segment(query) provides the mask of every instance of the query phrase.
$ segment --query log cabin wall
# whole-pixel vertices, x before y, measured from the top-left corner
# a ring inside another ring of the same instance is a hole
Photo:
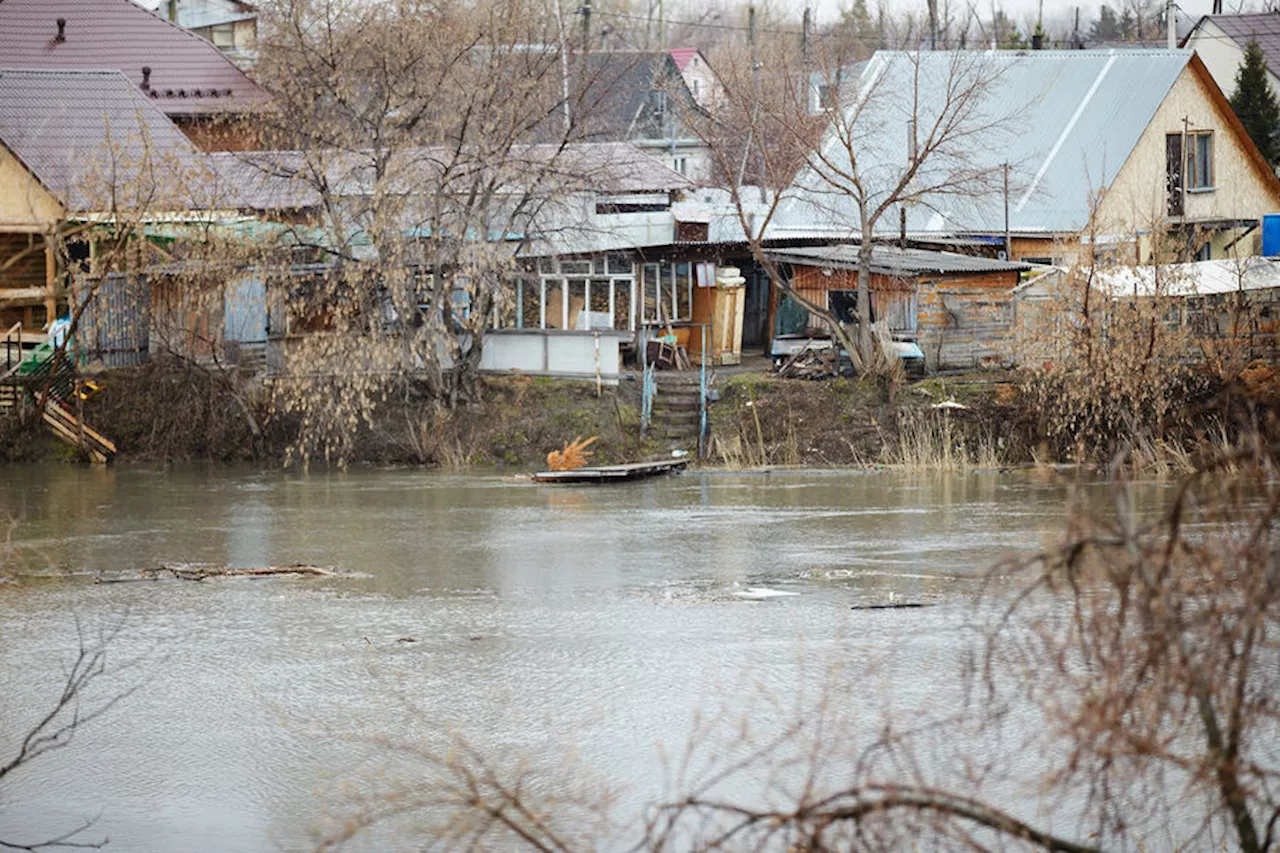
[[[53,260],[45,236],[38,233],[0,232],[0,332],[20,322],[26,331],[39,332],[48,321],[50,305],[54,297],[52,285],[54,279]]]

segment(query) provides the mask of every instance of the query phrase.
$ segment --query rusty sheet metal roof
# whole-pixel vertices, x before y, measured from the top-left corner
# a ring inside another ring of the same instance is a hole
[[[918,83],[920,98],[916,121],[921,134],[942,116],[948,94],[979,80],[980,94],[970,102],[954,142],[927,157],[914,183],[923,197],[909,208],[907,230],[915,235],[1004,232],[1003,164],[1010,164],[1009,229],[1016,233],[1072,233],[1087,226],[1091,192],[1111,183],[1193,54],[1186,50],[1167,50],[878,53],[860,66],[855,80],[843,92],[845,121],[852,120],[860,171],[875,206],[901,175],[908,160],[908,124],[914,108],[910,94]],[[860,218],[842,176],[813,157],[779,208],[777,231],[856,235]],[[832,126],[821,147],[829,162],[848,171],[849,158]],[[897,233],[899,221],[896,208],[878,221],[879,231]]]
[[[0,0],[0,61],[4,66],[37,69],[113,69],[122,71],[137,87],[144,88],[144,67],[151,69],[147,94],[169,116],[191,116],[241,112],[264,106],[268,95],[208,41],[127,0]],[[59,40],[58,20],[64,21],[63,40]]]
[[[144,204],[152,209],[194,206],[194,196],[186,192],[187,187],[197,188],[203,177],[203,164],[196,149],[168,118],[118,71],[0,70],[0,140],[42,184],[72,210],[104,211],[113,192],[118,206],[133,207]]]
[[[913,277],[933,275],[978,274],[990,274],[1030,270],[1032,265],[950,253],[881,245],[875,245],[872,252],[871,269],[872,273],[900,277]],[[768,255],[778,261],[792,264],[839,269],[857,269],[859,245],[833,245],[768,251]]]

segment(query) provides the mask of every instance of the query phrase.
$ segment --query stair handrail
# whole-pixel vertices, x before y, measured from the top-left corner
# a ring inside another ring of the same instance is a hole
[[[7,330],[4,338],[6,363],[4,373],[0,374],[0,378],[6,378],[15,371],[22,360],[22,324],[20,320],[12,327]],[[13,362],[12,350],[15,333],[18,352],[17,363]]]

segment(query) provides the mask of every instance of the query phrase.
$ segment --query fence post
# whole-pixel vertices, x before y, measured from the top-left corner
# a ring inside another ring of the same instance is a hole
[[[641,440],[645,438],[651,418],[655,379],[652,368],[647,358],[647,331],[642,328],[640,334],[640,351],[642,362],[642,392],[640,434]]]
[[[707,404],[708,400],[707,365],[707,352],[709,344],[709,327],[705,324],[701,324],[701,331],[700,390],[698,448],[699,458],[705,458],[707,451],[706,442],[708,422]]]

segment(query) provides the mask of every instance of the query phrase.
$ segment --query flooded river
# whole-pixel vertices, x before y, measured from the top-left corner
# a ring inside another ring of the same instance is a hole
[[[110,837],[110,849],[142,853],[301,850],[348,807],[382,761],[375,736],[401,737],[422,723],[461,732],[488,755],[523,758],[616,785],[623,813],[661,796],[672,775],[661,756],[680,752],[699,715],[782,727],[789,709],[839,664],[846,693],[871,706],[887,695],[900,706],[927,706],[954,671],[982,578],[1000,557],[1034,548],[1062,519],[1067,485],[1024,473],[951,476],[886,473],[697,474],[609,487],[540,486],[508,477],[389,471],[298,475],[214,469],[140,470],[48,466],[0,469],[0,521],[11,517],[19,558],[9,571],[77,573],[73,579],[27,581],[0,587],[0,684],[3,757],[58,691],[60,669],[75,650],[77,621],[87,635],[120,624],[99,697],[137,686],[119,705],[78,732],[72,744],[15,774],[0,788],[0,838],[28,840],[98,816],[90,835]],[[179,561],[245,567],[303,563],[338,568],[347,576],[94,584],[93,578]],[[865,611],[851,608],[891,600],[937,602],[923,610]],[[755,587],[795,594],[754,602],[738,595]]]

